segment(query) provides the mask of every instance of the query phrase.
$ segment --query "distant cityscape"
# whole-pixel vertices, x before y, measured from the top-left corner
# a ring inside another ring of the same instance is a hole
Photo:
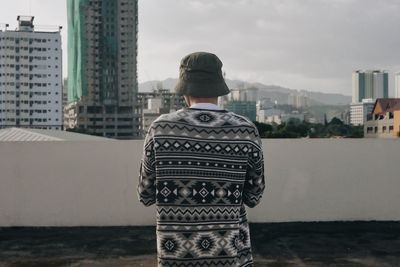
[[[72,0],[68,2],[68,59],[62,59],[61,36],[62,27],[57,26],[47,29],[36,27],[33,16],[17,16],[18,27],[14,30],[10,29],[9,24],[0,25],[0,129],[15,127],[59,131],[68,131],[118,139],[142,139],[151,124],[160,115],[178,110],[185,106],[183,98],[175,94],[172,87],[160,81],[154,83],[149,91],[139,91],[137,72],[138,5],[137,0],[92,0],[88,1]],[[286,89],[279,87],[267,88],[263,85],[247,83],[230,85],[231,93],[219,99],[219,105],[226,109],[247,117],[271,132],[264,137],[282,137],[272,132],[283,128],[289,124],[304,123],[308,129],[297,137],[310,137],[320,125],[328,126],[329,123],[346,125],[346,132],[353,133],[352,127],[362,130],[362,134],[356,137],[370,137],[395,138],[400,136],[400,73],[395,74],[395,96],[390,97],[388,88],[389,72],[382,70],[355,70],[350,76],[353,84],[349,90],[352,94],[351,99],[329,103],[316,98],[316,93]],[[62,60],[68,60],[68,79],[62,79]],[[334,131],[329,134],[325,132],[324,137],[338,137]],[[352,133],[341,137],[355,137]]]

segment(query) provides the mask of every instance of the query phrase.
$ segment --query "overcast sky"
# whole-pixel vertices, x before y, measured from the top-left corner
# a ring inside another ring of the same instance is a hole
[[[139,82],[178,76],[179,61],[186,54],[196,51],[208,51],[217,54],[223,62],[227,78],[278,85],[296,89],[351,94],[351,72],[356,69],[384,69],[390,71],[390,84],[393,88],[393,73],[400,70],[400,0],[212,0],[139,0],[139,49],[138,66]],[[55,25],[63,25],[64,56],[66,53],[66,0],[15,0],[7,2],[7,8],[0,8],[0,23],[9,23],[15,28],[17,14],[35,15],[36,24]],[[64,57],[64,72],[66,76],[66,57]]]

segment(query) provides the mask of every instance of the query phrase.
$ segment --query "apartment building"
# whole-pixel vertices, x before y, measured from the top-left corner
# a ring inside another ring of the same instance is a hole
[[[137,37],[138,9],[137,0],[71,0],[67,2],[68,18],[68,62],[69,66],[68,73],[68,104],[65,109],[65,125],[69,128],[74,128],[81,131],[97,135],[120,139],[133,139],[142,137],[141,124],[141,110],[137,100]]]
[[[296,108],[306,108],[310,106],[310,100],[306,93],[302,92],[300,93],[290,93],[288,97],[288,105],[290,105]]]
[[[160,115],[178,110],[185,106],[185,102],[183,97],[171,92],[167,89],[157,88],[159,89],[154,90],[151,92],[144,92],[138,93],[138,102],[142,109],[142,117],[141,121],[143,134],[146,133],[152,122],[160,116]]]
[[[62,56],[60,27],[50,27],[43,30],[34,26],[34,16],[17,16],[18,26],[15,30],[10,30],[8,23],[4,29],[0,29],[0,128],[17,127],[61,130],[63,125],[62,114]]]
[[[400,137],[400,98],[391,98],[387,99],[377,99],[374,105],[372,112],[369,114],[368,119],[364,125],[364,136],[374,138],[395,138]]]
[[[350,124],[357,126],[364,125],[364,124],[367,120],[367,116],[371,113],[374,107],[375,101],[376,100],[370,99],[363,99],[362,102],[358,103],[351,103],[350,106]]]
[[[380,70],[357,70],[352,73],[352,103],[360,103],[364,99],[373,99],[374,101],[378,98],[388,98],[388,72]]]
[[[137,103],[140,105],[142,109],[153,109],[149,104],[153,103],[157,100],[150,100],[153,99],[160,99],[161,103],[159,104],[164,108],[166,108],[170,110],[176,110],[180,109],[185,106],[185,102],[183,97],[172,92],[168,89],[167,89],[160,88],[156,89],[151,92],[142,92],[138,93]]]
[[[352,73],[352,102],[350,106],[350,123],[354,125],[362,125],[365,123],[367,114],[371,112],[376,99],[381,98],[388,98],[388,74],[386,71],[378,70],[357,70]]]
[[[233,100],[226,103],[224,107],[226,109],[235,113],[246,117],[252,121],[256,121],[257,113],[256,106],[256,102],[254,101],[237,101]]]

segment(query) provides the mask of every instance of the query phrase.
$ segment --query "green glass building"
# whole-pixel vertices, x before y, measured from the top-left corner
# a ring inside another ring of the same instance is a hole
[[[141,137],[140,120],[140,110],[137,103],[137,46],[138,12],[137,0],[67,0],[68,20],[68,103],[65,113],[66,127],[98,135],[121,139],[132,139]]]
[[[225,104],[225,108],[228,110],[248,118],[252,121],[256,121],[256,117],[257,113],[256,108],[256,102],[254,101],[230,101]]]
[[[388,72],[380,70],[357,70],[352,73],[352,85],[353,89],[352,96],[352,103],[361,103],[365,99],[372,99],[374,100],[378,98],[388,98]]]

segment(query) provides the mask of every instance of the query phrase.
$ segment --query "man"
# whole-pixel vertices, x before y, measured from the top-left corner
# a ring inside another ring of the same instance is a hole
[[[158,266],[253,266],[251,250],[249,229],[244,206],[253,207],[259,203],[265,186],[264,179],[262,145],[256,127],[246,118],[222,109],[217,106],[218,97],[230,93],[221,71],[222,63],[216,55],[199,51],[184,57],[181,62],[179,82],[175,89],[178,94],[183,95],[189,107],[159,117],[151,126],[145,139],[138,191],[140,201],[147,206],[155,203],[157,207],[157,238]]]

